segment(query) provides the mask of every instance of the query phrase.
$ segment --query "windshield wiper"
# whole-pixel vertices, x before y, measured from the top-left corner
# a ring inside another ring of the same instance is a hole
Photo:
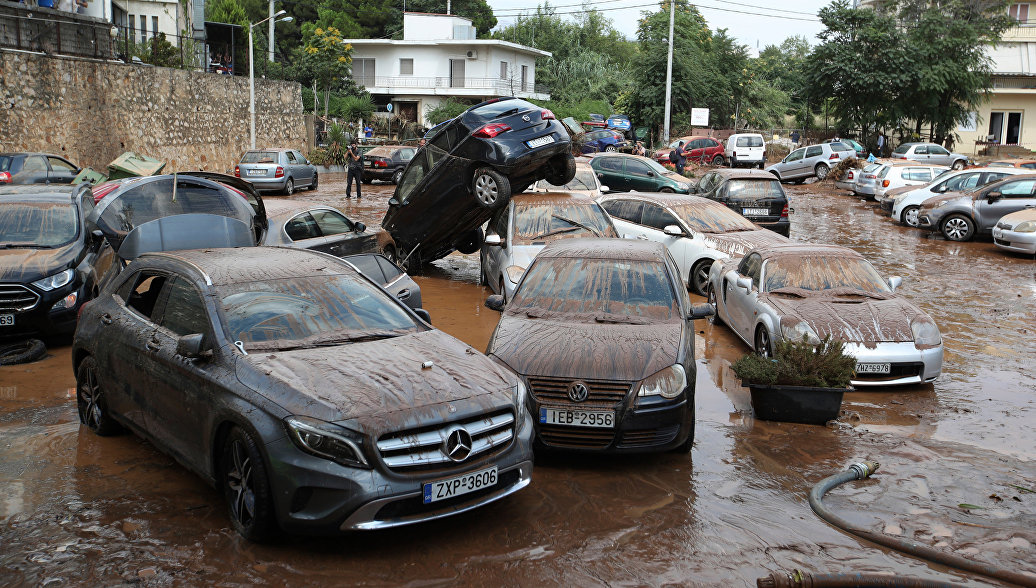
[[[576,226],[571,227],[552,230],[529,238],[530,242],[531,241],[545,237],[574,231],[580,228]]]
[[[608,314],[606,315],[595,315],[594,318],[597,323],[621,324],[646,324],[645,320],[641,318],[628,315],[618,315]]]
[[[554,214],[551,214],[552,218],[557,219],[570,224],[576,227],[581,228],[589,232],[598,237],[602,236],[600,232],[594,228],[571,219]]]
[[[6,243],[1,246],[6,249],[21,248],[44,249],[53,249],[55,246],[39,244],[31,243]]]

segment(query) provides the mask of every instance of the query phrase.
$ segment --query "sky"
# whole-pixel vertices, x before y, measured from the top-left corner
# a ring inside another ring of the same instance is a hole
[[[754,51],[757,47],[761,50],[768,45],[781,43],[785,38],[794,35],[803,35],[814,45],[818,43],[816,36],[823,28],[815,14],[823,7],[829,4],[831,0],[796,0],[791,2],[770,0],[704,0],[695,4],[708,22],[712,30],[726,28],[729,34]],[[653,11],[658,9],[659,3],[650,4],[650,0],[601,0],[588,2],[611,19],[614,27],[630,39],[636,39],[636,26],[642,10]],[[522,8],[534,12],[537,4],[542,4],[542,0],[488,0],[499,21],[498,28],[514,21],[514,17]],[[582,0],[552,0],[551,5],[556,7],[558,13],[581,10]],[[572,19],[572,14],[563,16]]]

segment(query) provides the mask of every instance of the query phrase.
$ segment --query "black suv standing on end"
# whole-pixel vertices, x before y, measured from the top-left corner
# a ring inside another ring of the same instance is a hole
[[[433,261],[456,249],[466,254],[478,251],[482,240],[481,225],[488,221],[494,211],[506,205],[511,195],[523,192],[527,187],[542,179],[556,185],[567,184],[576,174],[569,133],[549,110],[517,98],[499,98],[472,106],[454,119],[435,128],[429,133],[427,145],[416,153],[403,172],[382,224],[395,240],[409,267]]]
[[[35,334],[47,335],[70,334],[75,328],[79,308],[94,295],[95,274],[93,264],[102,241],[94,233],[94,227],[87,219],[95,204],[90,185],[29,185],[0,188],[0,339]]]
[[[771,230],[785,236],[789,236],[790,227],[789,212],[789,201],[779,181],[771,173],[757,170],[718,169],[705,174],[696,186],[692,187],[691,193],[719,202],[763,228]]]

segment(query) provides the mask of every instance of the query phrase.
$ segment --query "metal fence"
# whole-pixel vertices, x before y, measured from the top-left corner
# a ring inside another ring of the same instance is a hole
[[[0,47],[58,55],[110,59],[114,56],[113,28],[110,22],[100,19],[48,8],[34,8],[30,10],[25,5],[6,2],[0,4]]]
[[[549,93],[549,88],[544,84],[523,83],[518,80],[495,78],[463,77],[459,76],[435,77],[395,76],[361,76],[354,76],[354,81],[359,85],[364,87],[391,88],[443,88],[488,90],[495,94],[508,95],[521,92],[528,93]]]
[[[232,61],[225,64],[221,62],[210,61],[206,44],[191,37],[150,32],[143,36],[133,29],[119,28],[114,40],[115,57],[125,62],[186,69],[210,71],[214,73],[234,74]]]

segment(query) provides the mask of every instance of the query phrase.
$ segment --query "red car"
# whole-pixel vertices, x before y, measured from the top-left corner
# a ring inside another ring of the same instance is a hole
[[[674,149],[680,141],[684,142],[683,148],[687,154],[688,162],[721,165],[725,164],[724,146],[718,139],[704,136],[690,136],[675,139],[670,143],[669,147],[655,151],[653,158],[660,163],[670,163],[669,154]]]

